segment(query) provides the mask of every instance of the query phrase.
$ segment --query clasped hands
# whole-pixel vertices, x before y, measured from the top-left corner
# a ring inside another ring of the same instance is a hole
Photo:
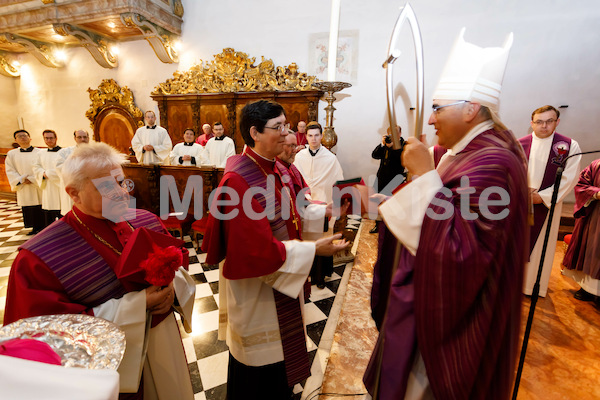
[[[173,286],[173,281],[166,287],[151,286],[145,289],[146,291],[146,310],[150,312],[151,315],[159,314],[163,314],[169,311],[174,301],[175,296],[175,292]]]

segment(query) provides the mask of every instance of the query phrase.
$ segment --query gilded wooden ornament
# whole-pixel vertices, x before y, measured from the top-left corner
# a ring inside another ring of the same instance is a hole
[[[6,53],[1,51],[0,52],[0,74],[10,77],[16,77],[20,76],[20,68],[18,68],[14,65],[11,63],[10,59],[6,57]]]
[[[116,104],[126,108],[129,113],[137,120],[139,120],[138,125],[143,126],[143,112],[135,105],[132,91],[126,86],[121,88],[114,79],[103,79],[97,90],[88,88],[89,96],[92,103],[90,108],[86,113],[86,117],[91,121],[91,125],[93,129],[96,117],[102,108],[108,105],[112,105]]]
[[[274,91],[303,91],[314,90],[311,85],[317,81],[316,76],[310,76],[303,72],[298,71],[297,65],[293,63],[286,67],[275,66],[272,60],[261,57],[261,62],[255,66],[255,57],[250,58],[246,53],[236,51],[232,48],[225,48],[221,54],[217,54],[211,62],[195,64],[187,71],[175,71],[173,77],[155,87],[152,94],[157,95],[211,93],[249,92]]]
[[[175,0],[173,3],[173,13],[177,16],[181,18],[184,14],[184,9],[181,1],[179,0]]]

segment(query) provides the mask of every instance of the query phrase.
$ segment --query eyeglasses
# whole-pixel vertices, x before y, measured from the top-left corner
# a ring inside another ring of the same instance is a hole
[[[289,122],[288,124],[279,125],[274,127],[269,127],[265,126],[264,128],[269,129],[278,130],[280,133],[287,132],[290,126]]]
[[[466,100],[462,100],[456,102],[444,105],[433,105],[432,108],[433,113],[436,114],[438,113],[440,109],[447,107],[465,103],[466,103],[470,102]]]
[[[555,119],[548,119],[550,120],[543,121],[541,120],[533,121],[533,124],[540,126],[553,124],[554,123],[558,120]]]

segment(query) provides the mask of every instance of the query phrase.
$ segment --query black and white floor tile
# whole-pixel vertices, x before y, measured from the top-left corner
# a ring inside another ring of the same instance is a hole
[[[196,296],[192,327],[194,332],[188,334],[181,329],[183,344],[187,358],[196,400],[221,400],[226,398],[226,385],[228,358],[228,348],[224,341],[217,341],[218,317],[218,281],[219,273],[217,268],[203,263],[206,254],[197,255],[189,236],[185,236],[186,246],[190,253],[190,273],[196,282]],[[334,274],[326,280],[326,287],[322,290],[313,285],[310,300],[305,306],[305,313],[307,328],[307,342],[313,375],[309,380],[314,379],[320,383],[324,371],[338,315],[327,324],[333,308],[338,312],[341,305],[333,306],[347,265],[334,266]],[[11,265],[17,254],[18,247],[31,237],[26,235],[31,230],[23,228],[21,210],[14,201],[0,199],[0,324],[3,320],[6,295],[6,288]],[[301,384],[294,387],[295,399],[303,398],[302,393],[304,389]]]

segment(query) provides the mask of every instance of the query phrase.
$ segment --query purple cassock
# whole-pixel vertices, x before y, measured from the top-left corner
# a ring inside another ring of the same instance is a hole
[[[596,193],[600,191],[600,159],[594,161],[586,168],[581,172],[579,181],[575,187],[575,195],[576,201],[574,211],[574,215],[576,219],[572,237],[563,261],[563,265],[568,269],[581,271],[594,279],[600,279],[600,209],[598,205],[598,201],[593,201],[592,199]],[[586,203],[591,200],[586,208]]]
[[[521,291],[524,269],[528,255],[528,196],[526,160],[521,147],[511,132],[490,129],[476,136],[462,151],[446,159],[437,169],[444,186],[452,192],[450,199],[439,191],[429,207],[437,215],[444,214],[449,206],[455,208],[451,217],[439,220],[426,215],[423,221],[418,248],[415,257],[402,248],[399,264],[392,279],[387,310],[381,333],[364,378],[365,384],[371,395],[377,389],[381,400],[404,399],[406,384],[417,349],[421,354],[435,399],[507,399],[511,390],[518,347],[521,309]],[[478,216],[473,219],[463,217],[460,212],[461,180],[465,176],[469,178],[469,187],[475,190],[470,196],[469,210]],[[491,187],[496,187],[486,204],[480,203],[481,193],[488,194]],[[498,188],[508,193],[507,202],[499,201]],[[394,252],[391,239],[381,250],[385,252]],[[504,210],[509,213],[501,218],[491,218]],[[437,164],[442,153],[438,149],[434,152]],[[379,259],[389,259],[393,254],[385,254]]]

